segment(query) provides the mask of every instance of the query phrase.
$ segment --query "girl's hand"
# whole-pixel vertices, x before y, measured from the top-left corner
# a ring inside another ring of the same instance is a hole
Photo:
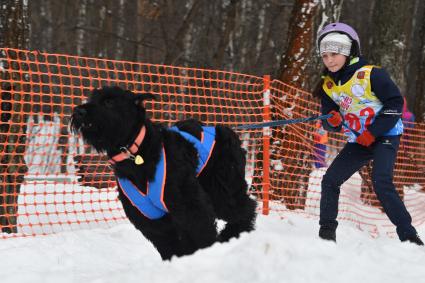
[[[333,110],[328,113],[330,114],[334,114],[331,117],[327,119],[327,122],[333,127],[338,127],[342,124],[343,120],[342,116],[341,115],[338,111],[334,110]]]
[[[356,141],[357,143],[366,147],[368,147],[375,141],[375,137],[367,130],[364,131],[364,132],[357,137]]]

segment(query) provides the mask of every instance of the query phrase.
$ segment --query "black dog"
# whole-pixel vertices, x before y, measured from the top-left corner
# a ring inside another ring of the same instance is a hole
[[[151,94],[135,94],[117,87],[105,87],[101,89],[94,90],[88,102],[75,108],[73,112],[71,125],[74,130],[82,133],[83,139],[98,151],[106,153],[110,159],[117,177],[119,190],[119,198],[129,219],[157,249],[163,259],[170,259],[173,255],[180,256],[190,254],[201,248],[207,247],[218,241],[223,242],[238,236],[241,232],[253,230],[256,214],[256,202],[247,195],[247,184],[245,180],[245,152],[237,135],[230,129],[223,126],[203,128],[201,123],[192,119],[178,122],[174,128],[170,129],[149,120],[146,116],[143,100],[154,98]],[[227,222],[225,228],[217,235],[216,219],[221,219]],[[198,149],[202,140],[206,148]]]

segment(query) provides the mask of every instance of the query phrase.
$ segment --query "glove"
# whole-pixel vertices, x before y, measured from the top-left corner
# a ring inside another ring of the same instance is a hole
[[[339,127],[342,123],[343,119],[341,115],[338,111],[334,110],[333,110],[328,113],[330,114],[334,114],[329,118],[327,118],[327,122],[333,127]]]
[[[366,147],[368,147],[375,141],[375,137],[367,130],[366,130],[363,132],[357,137],[356,141],[357,143]]]

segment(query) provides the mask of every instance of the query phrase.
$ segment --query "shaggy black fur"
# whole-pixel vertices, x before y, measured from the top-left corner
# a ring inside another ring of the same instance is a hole
[[[114,165],[115,174],[129,179],[146,193],[146,181],[152,180],[162,144],[164,145],[167,161],[167,171],[164,197],[169,213],[157,220],[151,220],[145,217],[136,209],[119,188],[119,198],[129,219],[157,249],[163,259],[170,259],[173,255],[180,256],[190,254],[201,248],[207,247],[217,241],[226,241],[233,237],[237,237],[241,232],[253,230],[256,214],[256,201],[249,198],[245,178],[245,152],[237,135],[229,128],[222,126],[216,126],[216,144],[209,162],[200,175],[196,178],[197,153],[193,145],[177,133],[149,120],[146,116],[143,100],[153,98],[150,94],[135,94],[117,87],[107,87],[94,90],[88,102],[75,108],[73,112],[71,125],[74,130],[82,133],[83,139],[98,151],[106,153],[110,157],[119,153],[121,147],[128,146],[133,142],[142,125],[146,126],[146,136],[137,153],[142,156],[145,162],[141,165],[136,165],[133,161],[128,159]],[[191,119],[176,123],[179,129],[188,132],[199,139],[201,134],[201,123]],[[225,228],[217,236],[216,219],[221,219],[227,222]]]

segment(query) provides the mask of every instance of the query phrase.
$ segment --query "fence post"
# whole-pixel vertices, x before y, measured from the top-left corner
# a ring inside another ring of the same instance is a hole
[[[262,190],[263,206],[262,212],[265,216],[269,214],[269,194],[270,180],[269,176],[270,172],[270,143],[271,131],[270,127],[264,127],[263,130],[263,186],[262,184],[263,192]],[[263,78],[264,85],[263,96],[263,119],[265,123],[271,120],[270,109],[270,76],[266,74]]]

